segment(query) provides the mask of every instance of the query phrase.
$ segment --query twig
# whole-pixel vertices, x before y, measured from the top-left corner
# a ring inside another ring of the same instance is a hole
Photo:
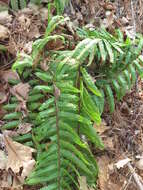
[[[128,187],[132,179],[133,175],[131,174],[129,179],[127,183],[123,186],[121,190],[127,190]]]
[[[131,0],[131,8],[132,18],[133,22],[134,34],[136,34],[136,27],[135,14],[133,5],[133,1]]]
[[[130,163],[131,162],[127,163],[127,165],[129,169],[133,176],[134,180],[135,181],[137,185],[139,190],[143,190],[143,186],[139,179],[139,177]]]
[[[58,182],[58,190],[60,190],[61,182],[61,160],[60,145],[60,133],[59,124],[59,120],[58,111],[59,113],[57,102],[60,95],[60,91],[53,82],[54,86],[54,91],[55,101],[56,115],[56,122],[57,136],[57,142],[58,148],[57,152],[58,156],[58,180],[57,178]]]

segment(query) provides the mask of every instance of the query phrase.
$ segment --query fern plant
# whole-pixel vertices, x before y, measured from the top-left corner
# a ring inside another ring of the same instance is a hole
[[[54,0],[54,4],[57,10],[57,14],[60,15],[63,13],[65,7],[68,5],[69,1],[70,0]]]
[[[143,57],[141,53],[143,45],[143,37],[138,38],[133,43],[128,37],[125,41],[123,35],[120,30],[116,30],[116,35],[114,36],[110,34],[103,29],[98,31],[93,29],[92,31],[83,29],[78,29],[78,33],[81,38],[85,38],[83,42],[87,43],[87,36],[91,40],[95,39],[100,38],[101,40],[96,48],[86,46],[86,48],[82,46],[82,41],[80,46],[84,48],[80,51],[84,52],[87,47],[86,51],[89,57],[88,62],[86,65],[87,73],[92,67],[93,76],[96,80],[96,85],[102,90],[103,94],[107,97],[111,113],[114,111],[115,105],[114,100],[114,96],[119,100],[123,99],[122,98],[131,88],[135,83],[137,72],[142,78],[143,74]],[[95,98],[97,105],[99,99]]]
[[[85,137],[93,143],[99,148],[103,148],[103,145],[93,126],[93,122],[100,123],[101,120],[98,108],[95,104],[91,95],[90,92],[99,98],[102,95],[94,84],[90,76],[81,65],[79,61],[77,61],[73,58],[71,59],[73,52],[68,52],[56,53],[48,64],[49,68],[47,72],[42,71],[38,66],[38,64],[42,58],[41,52],[48,41],[59,38],[64,40],[62,36],[58,36],[56,35],[50,36],[50,34],[59,23],[64,22],[65,19],[59,16],[55,16],[50,22],[47,28],[44,38],[34,42],[32,55],[23,55],[24,58],[19,57],[15,64],[13,65],[13,69],[19,71],[17,72],[25,78],[30,75],[24,73],[34,68],[34,72],[31,73],[31,78],[36,77],[36,81],[34,83],[30,80],[29,84],[31,85],[32,89],[29,96],[28,107],[33,113],[29,113],[28,121],[35,125],[32,134],[26,137],[18,137],[14,140],[20,141],[24,139],[35,145],[38,151],[37,156],[37,164],[34,172],[29,177],[26,182],[27,184],[32,185],[40,183],[48,186],[43,188],[48,190],[53,189],[80,189],[79,185],[77,181],[78,176],[86,175],[89,185],[95,185],[98,169],[96,162],[91,152],[87,142],[80,137]],[[41,97],[43,99],[42,103],[38,102]],[[48,151],[46,151],[47,144],[48,142]],[[98,41],[100,40],[95,40],[95,45]]]
[[[42,53],[47,42],[58,39],[59,38],[64,41],[64,37],[60,35],[51,35],[54,29],[61,23],[66,20],[61,16],[57,16],[52,18],[48,25],[46,32],[43,38],[34,42],[33,47],[33,51],[31,55],[27,55],[19,56],[16,62],[13,66],[13,69],[18,71],[21,77],[31,85],[31,91],[29,95],[28,105],[29,113],[25,120],[32,123],[34,125],[32,133],[14,139],[37,148],[37,161],[36,168],[26,181],[27,184],[31,185],[40,183],[45,185],[44,190],[80,189],[77,178],[80,176],[86,176],[89,185],[95,186],[98,169],[96,162],[90,150],[88,143],[89,140],[98,148],[103,148],[103,145],[93,126],[94,122],[98,124],[101,120],[100,116],[103,111],[104,105],[104,97],[107,97],[110,107],[111,113],[114,109],[114,93],[120,100],[128,89],[130,89],[135,80],[136,74],[136,69],[142,76],[142,68],[140,64],[143,60],[140,54],[142,47],[142,39],[137,39],[138,46],[132,43],[129,39],[123,40],[122,34],[118,30],[116,37],[103,30],[99,31],[88,31],[80,29],[77,33],[84,39],[77,44],[76,48],[71,51],[47,52],[51,58],[48,64],[48,71],[42,71],[38,65],[44,58]],[[21,117],[20,113],[14,112],[13,115],[6,115],[4,119],[18,121]],[[9,106],[10,109],[14,109],[14,105]],[[89,73],[92,68],[92,77]],[[16,102],[13,96],[11,101]],[[94,82],[93,78],[97,79]]]

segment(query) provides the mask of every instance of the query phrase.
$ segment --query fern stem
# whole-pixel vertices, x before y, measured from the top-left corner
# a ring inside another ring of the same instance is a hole
[[[80,91],[80,75],[81,77],[80,64],[78,68],[77,82],[77,87]],[[80,92],[79,94],[79,98],[78,107],[78,112],[80,116],[81,108],[80,96]],[[77,132],[79,136],[80,130],[80,123],[78,122]]]
[[[58,180],[58,190],[60,190],[61,183],[60,174],[61,162],[60,158],[61,160],[60,147],[60,132],[59,134],[60,130],[59,127],[59,123],[58,110],[59,112],[57,102],[59,95],[57,92],[59,90],[54,83],[54,94],[55,98],[54,103],[55,101],[56,115],[56,126],[57,134],[57,138],[58,152],[57,150],[58,158],[58,177],[57,182]]]

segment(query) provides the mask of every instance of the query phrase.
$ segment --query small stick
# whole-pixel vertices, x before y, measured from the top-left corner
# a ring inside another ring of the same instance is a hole
[[[134,170],[134,169],[130,163],[131,162],[127,163],[127,165],[129,169],[133,176],[134,180],[135,181],[137,185],[139,190],[143,190],[143,186],[139,179],[139,177],[135,171]]]

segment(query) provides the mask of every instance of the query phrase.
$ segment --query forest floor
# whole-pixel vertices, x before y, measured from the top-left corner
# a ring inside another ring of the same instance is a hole
[[[98,162],[99,167],[98,190],[136,190],[140,189],[139,183],[143,183],[143,103],[143,80],[138,79],[136,86],[124,97],[122,101],[117,103],[115,111],[112,115],[105,110],[102,118],[102,122],[100,126],[94,126],[104,142],[105,148],[103,151],[93,150],[93,151]],[[2,117],[6,114],[2,107],[8,100],[11,90],[7,84],[8,78],[17,78],[11,69],[12,64],[15,60],[18,53],[20,52],[27,53],[31,53],[33,41],[43,35],[46,28],[48,13],[47,8],[41,6],[39,7],[32,5],[27,8],[11,15],[6,11],[0,13],[0,120],[0,125],[3,125]],[[112,33],[115,28],[119,28],[133,39],[136,32],[141,32],[143,28],[143,22],[141,22],[143,14],[143,7],[140,0],[131,5],[127,3],[130,1],[116,1],[119,3],[104,3],[104,1],[99,2],[95,0],[85,1],[82,3],[80,1],[76,0],[65,10],[65,16],[70,16],[72,26],[67,25],[67,30],[74,34],[74,27],[86,25],[86,27],[93,27],[97,28],[103,25]],[[0,189],[15,189],[7,186],[12,183],[10,178],[9,181],[5,181],[5,176],[4,171],[0,168]],[[62,44],[50,44],[50,49],[62,49]],[[38,187],[24,187],[24,189],[38,189]],[[7,188],[1,188],[2,183],[6,185]],[[5,131],[6,134],[13,135],[13,133]],[[72,34],[71,37],[74,41]]]

